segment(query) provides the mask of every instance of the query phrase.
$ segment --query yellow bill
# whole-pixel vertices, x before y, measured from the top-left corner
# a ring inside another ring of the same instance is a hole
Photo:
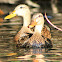
[[[4,18],[4,19],[8,19],[12,18],[16,16],[15,11],[14,10],[13,12]]]

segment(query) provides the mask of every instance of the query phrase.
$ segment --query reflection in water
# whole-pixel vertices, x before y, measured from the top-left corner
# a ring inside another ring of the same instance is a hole
[[[16,58],[16,60],[32,60],[34,62],[41,62],[41,61],[45,62],[44,58],[45,56],[41,53],[44,52],[45,54],[45,49],[37,48],[38,49],[34,48],[36,49],[18,49],[20,50],[16,52],[19,54]],[[12,60],[14,60],[13,58]],[[23,55],[22,56],[22,54],[23,54]]]

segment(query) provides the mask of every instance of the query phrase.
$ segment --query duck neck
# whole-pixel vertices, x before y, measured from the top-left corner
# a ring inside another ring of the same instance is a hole
[[[23,22],[23,26],[27,26],[26,27],[30,24],[31,20],[31,14],[27,13],[29,14],[24,15],[23,19],[24,21]]]
[[[35,28],[35,33],[41,34],[41,32],[43,28],[44,24],[42,25],[36,25]]]

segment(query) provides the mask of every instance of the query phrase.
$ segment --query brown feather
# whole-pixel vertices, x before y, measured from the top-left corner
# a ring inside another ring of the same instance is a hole
[[[27,27],[23,26],[21,29],[16,35],[14,39],[16,42],[17,45],[18,43],[18,41],[22,39],[20,39],[20,37],[27,36],[29,35],[25,33],[32,33],[32,31]],[[22,42],[23,41],[21,41],[21,42]]]
[[[45,45],[45,41],[43,37],[38,33],[35,33],[31,36],[33,37],[31,37],[27,40],[26,40],[24,45],[22,46],[27,47],[40,47]]]
[[[46,25],[45,25],[42,30],[41,33],[41,35],[45,37],[46,38],[51,39],[51,34],[49,30],[47,29]]]

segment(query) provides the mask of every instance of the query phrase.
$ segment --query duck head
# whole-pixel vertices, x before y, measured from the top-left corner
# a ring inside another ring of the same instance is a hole
[[[40,13],[35,13],[37,14],[33,15],[31,25],[30,23],[29,28],[31,28],[38,25],[44,25],[44,18],[42,14]]]
[[[24,26],[28,26],[30,23],[31,19],[31,15],[30,10],[28,6],[24,4],[20,4],[22,5],[19,5],[15,8],[13,12],[4,18],[4,19],[8,19],[12,18],[16,16],[22,16],[23,18],[23,22],[24,20],[23,24]]]
[[[31,28],[35,26],[35,32],[38,32],[36,31],[41,32],[42,29],[44,25],[44,19],[43,14],[39,13],[37,13],[33,16],[32,21],[32,22],[29,26],[29,28]]]
[[[29,14],[30,12],[29,7],[27,5],[21,4],[22,5],[18,5],[11,14],[5,17],[4,19],[8,19],[12,18],[16,16],[26,16],[28,11]]]

